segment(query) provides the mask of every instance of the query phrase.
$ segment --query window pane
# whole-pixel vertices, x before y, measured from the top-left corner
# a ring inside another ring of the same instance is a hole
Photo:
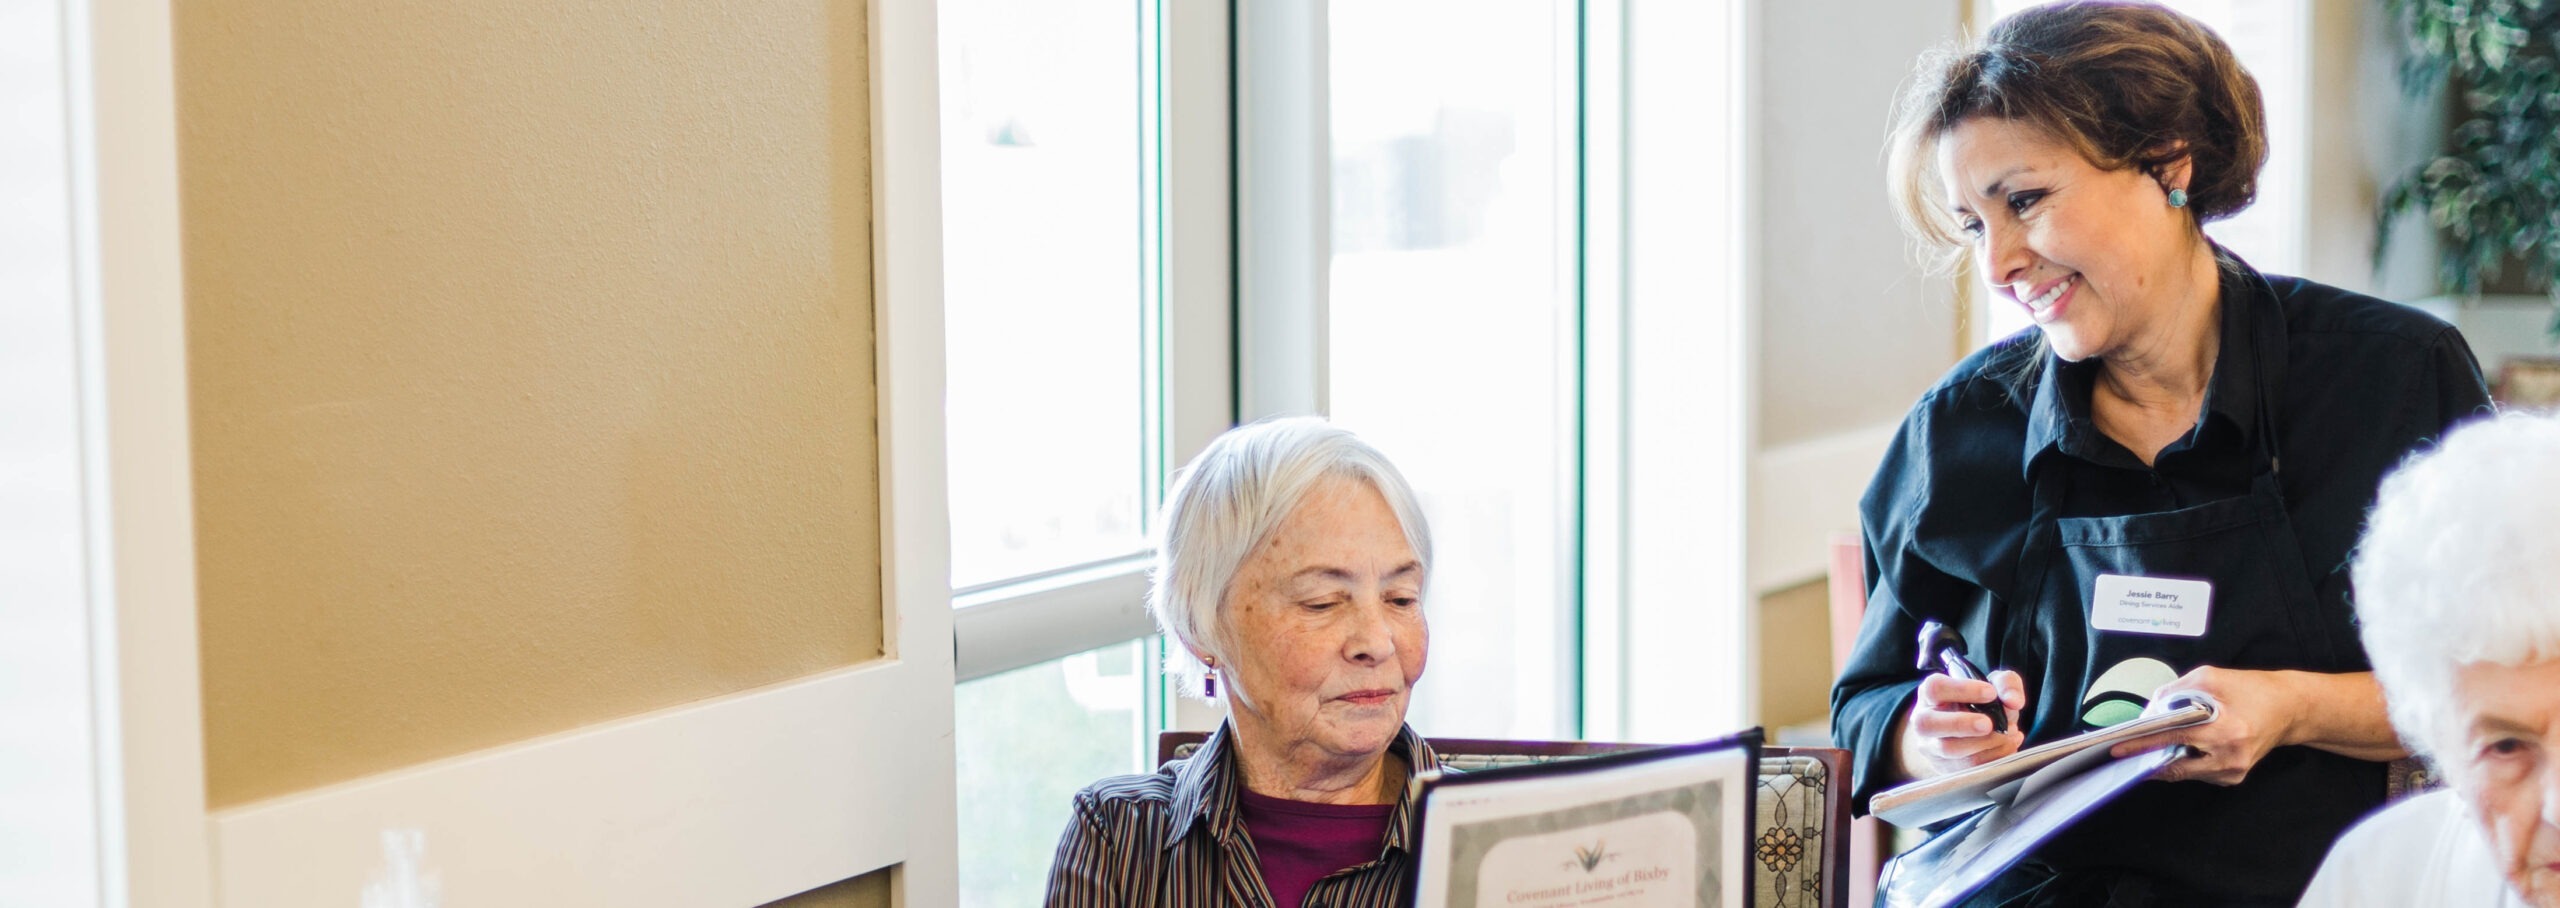
[[[1333,204],[1328,363],[1332,415],[1389,454],[1416,486],[1435,535],[1436,558],[1428,598],[1434,640],[1427,677],[1418,687],[1411,722],[1424,734],[1540,738],[1560,735],[1573,686],[1568,673],[1573,460],[1575,310],[1570,263],[1573,217],[1569,121],[1572,93],[1558,39],[1572,34],[1570,10],[1552,2],[1335,2],[1329,6]]]
[[[1142,492],[1139,26],[1136,2],[1067,4],[1046,0],[956,0],[941,4],[948,453],[954,586],[966,586],[1126,554],[1140,548]]]
[[[1149,683],[1143,654],[1152,650],[1147,639],[1109,647],[959,685],[956,692],[961,904],[968,906],[1013,906],[1041,904],[1048,867],[1069,817],[1073,794],[1103,777],[1139,771],[1153,752],[1152,740],[1144,736],[1144,699]]]

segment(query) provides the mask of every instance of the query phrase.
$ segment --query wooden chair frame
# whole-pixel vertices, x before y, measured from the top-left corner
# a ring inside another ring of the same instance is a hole
[[[1822,763],[1831,778],[1823,796],[1824,834],[1819,863],[1823,881],[1823,904],[1829,908],[1846,908],[1850,903],[1850,853],[1848,836],[1852,829],[1848,798],[1849,752],[1838,748],[1764,746],[1761,750],[1763,761],[1773,757],[1806,757]],[[1467,738],[1427,738],[1429,745],[1444,758],[1478,756],[1515,756],[1566,759],[1643,749],[1659,745],[1616,742],[1567,741],[1535,741]],[[1161,766],[1175,759],[1182,749],[1204,744],[1209,734],[1196,731],[1167,731],[1158,735],[1155,764]]]

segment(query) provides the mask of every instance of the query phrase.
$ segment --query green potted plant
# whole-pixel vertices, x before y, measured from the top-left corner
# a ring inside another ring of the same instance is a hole
[[[2387,246],[2394,217],[2408,211],[2422,211],[2442,238],[2437,278],[2447,291],[2471,298],[2492,285],[2516,286],[2501,278],[2520,267],[2525,288],[2560,300],[2560,177],[2560,0],[2387,0],[2403,50],[2402,81],[2416,94],[2443,84],[2459,104],[2445,150],[2397,179],[2384,191],[2378,244]],[[2548,329],[2560,339],[2560,312]]]

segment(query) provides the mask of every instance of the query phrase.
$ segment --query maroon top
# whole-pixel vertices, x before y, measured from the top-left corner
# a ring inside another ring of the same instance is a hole
[[[1379,859],[1394,804],[1366,805],[1336,805],[1302,802],[1258,794],[1238,787],[1241,818],[1259,858],[1261,875],[1277,906],[1297,908],[1314,884],[1333,873]]]

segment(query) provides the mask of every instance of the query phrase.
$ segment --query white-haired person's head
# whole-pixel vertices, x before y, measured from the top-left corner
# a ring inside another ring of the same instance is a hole
[[[1297,906],[1361,892],[1383,899],[1404,892],[1406,864],[1379,858],[1389,844],[1415,834],[1409,778],[1442,768],[1434,750],[1403,721],[1428,657],[1428,629],[1423,606],[1431,542],[1413,491],[1386,458],[1351,433],[1317,418],[1288,418],[1240,426],[1215,439],[1179,473],[1160,514],[1149,609],[1184,657],[1187,692],[1204,695],[1203,668],[1228,709],[1225,723],[1199,749],[1150,773],[1106,779],[1082,791],[1050,870],[1049,904],[1119,905],[1147,895],[1168,908],[1232,905],[1234,885],[1199,886],[1202,867],[1233,885],[1240,871],[1257,875],[1272,903]],[[1294,847],[1227,851],[1236,841],[1292,842]],[[1208,831],[1200,816],[1225,816],[1242,832]]]
[[[1417,498],[1400,472],[1377,450],[1347,430],[1315,417],[1271,418],[1234,428],[1218,437],[1177,474],[1160,512],[1148,606],[1160,629],[1179,644],[1171,659],[1187,694],[1207,697],[1206,666],[1234,663],[1235,644],[1225,610],[1236,578],[1248,559],[1318,487],[1330,481],[1353,481],[1376,491],[1392,514],[1415,559],[1426,573],[1431,560],[1431,538]]]
[[[2412,749],[2428,757],[2466,803],[2495,860],[2518,895],[2537,905],[2560,906],[2560,417],[2515,413],[2458,427],[2434,450],[2418,455],[2384,481],[2351,572],[2362,639],[2384,693],[2394,728]]]

